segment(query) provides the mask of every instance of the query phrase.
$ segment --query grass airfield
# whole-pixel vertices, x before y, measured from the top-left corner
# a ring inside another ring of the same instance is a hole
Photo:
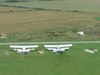
[[[0,46],[0,49],[2,49],[0,53],[0,74],[5,75],[20,75],[18,74],[25,75],[34,75],[32,74],[39,75],[47,75],[45,74],[52,75],[81,75],[79,74],[84,75],[95,75],[93,74],[99,75],[100,71],[99,73],[100,64],[99,66],[100,60],[99,62],[100,51],[99,53],[100,46],[99,46],[100,44],[96,44],[96,43],[91,44],[87,43],[89,44],[83,43],[85,44],[73,44],[73,46],[67,51],[66,51],[62,54],[56,54],[48,51],[44,48],[43,47],[43,45],[39,45],[39,49],[38,47],[35,51],[31,52],[28,54],[22,55],[24,54],[19,54],[15,52],[11,49],[10,50],[9,45],[4,45]],[[98,52],[94,54],[91,54],[84,51],[84,49],[86,49],[87,48],[94,48],[98,49]],[[40,50],[43,49],[47,52],[43,54],[39,54],[38,51]],[[7,55],[5,55],[5,52],[9,52],[9,54]]]
[[[22,2],[18,4],[18,3],[8,3],[2,3],[5,4],[10,5],[10,7],[5,7],[0,6],[0,34],[4,33],[9,34],[9,38],[0,38],[0,42],[32,42],[37,41],[41,42],[46,41],[54,41],[52,42],[61,41],[74,41],[72,40],[78,41],[85,40],[87,41],[100,40],[100,18],[99,1],[92,0],[92,2],[88,1],[88,2],[84,0],[86,2],[76,2],[74,5],[75,0],[74,2],[71,0],[72,2],[69,1],[67,4],[71,3],[72,7],[71,8],[71,5],[69,9],[68,6],[66,11],[66,7],[60,6],[64,3],[62,2],[46,2],[48,6],[44,6],[45,2],[41,2],[41,6],[39,2],[33,2],[36,4],[32,5],[33,4],[29,5],[30,1],[28,4]],[[56,54],[48,51],[42,46],[44,45],[39,45],[39,48],[38,48],[34,51],[24,55],[23,54],[19,54],[15,52],[11,49],[10,50],[9,45],[0,45],[0,75],[99,75],[100,73],[99,71],[100,65],[99,66],[100,60],[99,61],[100,53],[100,44],[98,43],[84,43],[82,44],[73,44],[73,46],[67,51],[66,51],[62,54]],[[46,31],[56,31],[54,30],[61,31],[66,31],[66,32],[65,36],[60,36],[56,37],[52,36],[47,36]],[[98,49],[97,50],[99,51],[97,53],[93,54],[88,53],[83,50],[89,48]],[[79,36],[77,35],[77,31],[83,31],[85,32],[85,36]],[[29,7],[31,8],[19,8],[11,7],[15,5],[18,6],[20,5]],[[47,52],[44,54],[39,54],[38,51],[42,49],[43,49]],[[38,8],[42,7],[43,9],[44,10],[39,10],[29,9],[32,8]],[[80,12],[72,12],[74,10],[78,10]],[[50,7],[50,3],[55,5],[52,6],[54,7]],[[33,37],[29,38],[26,37],[30,35]],[[63,9],[62,10],[64,11],[57,11],[59,10]],[[6,55],[6,53],[7,52],[10,54]],[[52,10],[46,10],[49,9],[52,8]],[[70,9],[71,13],[68,10]],[[86,6],[83,5],[85,4]]]

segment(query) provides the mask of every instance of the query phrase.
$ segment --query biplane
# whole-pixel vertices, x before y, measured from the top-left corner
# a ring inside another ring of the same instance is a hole
[[[57,53],[61,53],[68,49],[70,49],[68,48],[72,46],[72,44],[66,44],[64,45],[44,45],[45,48],[47,48],[47,50]]]
[[[64,36],[66,32],[67,31],[50,31],[46,32],[48,36]]]
[[[34,49],[38,47],[38,45],[36,45],[24,46],[12,45],[10,45],[10,49],[11,48],[15,49],[13,50],[19,53],[24,53],[22,54],[28,53],[32,50],[36,50]]]

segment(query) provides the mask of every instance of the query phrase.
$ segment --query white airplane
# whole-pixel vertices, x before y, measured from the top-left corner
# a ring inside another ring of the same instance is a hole
[[[44,47],[45,47],[49,50],[55,52],[63,52],[67,49],[70,49],[68,48],[72,46],[72,44],[67,44],[65,45],[44,45]]]
[[[34,49],[38,47],[38,45],[25,46],[20,46],[14,45],[10,45],[10,48],[13,48],[15,52],[16,51],[19,53],[27,53],[31,51],[32,50],[36,50]]]
[[[93,54],[99,50],[93,49],[86,49],[83,51]]]

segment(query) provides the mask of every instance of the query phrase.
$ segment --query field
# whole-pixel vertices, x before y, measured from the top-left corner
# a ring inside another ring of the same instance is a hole
[[[76,0],[56,1],[42,1],[26,2],[8,3],[2,2],[5,0],[2,0],[0,4],[0,34],[8,34],[8,38],[0,38],[0,43],[13,42],[38,42],[36,41],[43,42],[48,42],[46,41],[53,42],[60,42],[65,41],[63,42],[74,41],[99,41],[100,39],[100,11],[99,9],[100,5],[100,1],[98,0]],[[0,75],[99,75],[100,73],[99,69],[100,67],[100,59],[99,61],[100,53],[100,43],[74,43],[72,47],[67,51],[66,51],[62,54],[57,54],[47,51],[43,46],[43,44],[40,44],[38,48],[34,51],[33,51],[28,54],[19,54],[15,52],[11,49],[10,50],[9,45],[0,45]],[[64,36],[48,36],[47,32],[49,31],[51,32],[56,31],[65,31],[65,32]],[[83,50],[89,48],[97,49],[99,51],[98,52],[94,54],[87,53]],[[77,35],[78,30],[79,31],[84,31],[84,36],[81,36]],[[46,53],[42,54],[39,54],[38,51],[42,49],[44,49]],[[10,54],[5,54],[8,53]]]
[[[89,1],[84,0],[80,1],[76,0],[75,1],[71,0],[72,1],[42,1],[26,2],[4,3],[0,3],[1,7],[0,5],[0,34],[4,34],[4,33],[9,35],[9,38],[5,39],[0,39],[0,42],[12,42],[29,41],[65,41],[69,41],[74,39],[75,40],[99,40],[100,38],[100,22],[99,5],[99,1],[96,1],[92,0],[91,2],[88,0]],[[66,32],[64,36],[55,37],[53,36],[49,36],[45,33],[48,31],[55,31],[55,30],[59,32],[60,31],[66,31]],[[79,31],[84,31],[85,36],[81,37],[77,35],[78,30]],[[33,36],[29,38],[26,37],[29,36]],[[4,7],[5,5],[7,7]],[[3,4],[4,6],[2,6]]]
[[[39,75],[81,75],[79,74],[84,75],[99,75],[100,71],[99,72],[100,64],[99,66],[100,60],[99,62],[100,53],[98,50],[98,52],[94,54],[90,54],[85,52],[84,49],[91,48],[97,49],[99,50],[100,48],[99,44],[93,43],[95,44],[73,44],[73,46],[67,51],[66,51],[62,54],[61,55],[57,54],[47,51],[47,53],[43,54],[38,54],[38,51],[42,49],[46,50],[47,49],[43,48],[43,45],[39,45],[39,48],[35,50],[37,51],[30,52],[30,53],[25,55],[21,54],[17,54],[17,53],[12,51],[12,49],[10,49],[8,45],[4,45],[0,46],[0,74],[3,75],[20,75],[18,74],[25,75],[34,75],[32,74]],[[4,54],[7,52],[9,52],[9,54],[7,55]]]
[[[37,8],[48,9],[57,10],[70,11],[74,11],[89,12],[99,12],[100,14],[99,6],[100,8],[100,1],[98,0],[66,0],[64,1],[40,1],[26,2],[19,2],[15,3],[17,2],[13,3],[0,3],[0,5],[4,5],[15,6],[27,7],[32,8]]]
[[[28,41],[57,41],[61,41],[75,40],[99,40],[100,38],[100,31],[99,26],[100,28],[100,22],[99,18],[100,14],[98,13],[91,13],[73,12],[56,11],[48,10],[33,10],[35,9],[30,10],[29,8],[24,8],[6,7],[2,7],[1,5],[0,9],[4,9],[2,10],[0,10],[0,33],[3,34],[9,34],[9,38],[5,39],[0,39],[1,42],[11,42]],[[49,36],[45,33],[48,31],[56,31],[54,30],[59,31],[66,31],[65,35],[57,37]],[[85,36],[81,37],[77,35],[77,31],[84,31]],[[31,39],[26,37],[30,35],[32,35]]]

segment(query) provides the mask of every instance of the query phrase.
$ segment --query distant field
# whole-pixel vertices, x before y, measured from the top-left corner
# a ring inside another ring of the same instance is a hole
[[[83,0],[74,0],[76,1],[71,0],[69,1],[42,1],[26,2],[8,3],[0,3],[0,13],[0,34],[6,33],[10,35],[9,38],[5,39],[0,39],[0,42],[10,42],[29,41],[62,41],[79,40],[100,40],[100,21],[99,6],[100,1],[98,0],[87,0],[89,1]],[[48,31],[56,31],[54,30],[59,31],[66,31],[65,35],[63,36],[56,37],[52,36],[49,36],[45,33]],[[79,31],[84,31],[85,36],[78,36],[77,33]],[[27,36],[29,36],[31,35],[33,37],[27,38]],[[5,7],[1,6],[4,5],[7,7]],[[20,10],[24,10],[25,11],[20,11]],[[50,10],[47,10],[48,9]],[[59,10],[61,11],[58,11]],[[8,12],[5,12],[6,11]]]
[[[47,51],[47,53],[43,54],[38,54],[38,51],[42,49],[46,50],[45,51],[47,50],[43,48],[43,45],[40,45],[38,49],[35,50],[37,51],[29,52],[31,53],[25,55],[21,54],[18,54],[10,49],[8,45],[4,45],[0,46],[0,75],[99,75],[100,73],[99,69],[100,67],[100,59],[99,61],[100,57],[100,53],[98,50],[98,52],[94,54],[87,53],[83,50],[87,48],[92,48],[100,50],[100,44],[95,44],[95,43],[93,44],[73,44],[73,46],[67,51],[66,51],[62,54],[61,55],[57,54]],[[6,52],[10,53],[7,55],[5,55]]]
[[[91,0],[85,1],[87,0],[83,1],[85,0],[68,0],[66,1],[41,1],[27,2],[22,2],[10,3],[0,3],[0,5],[3,4],[2,5],[17,6],[27,7],[31,8],[35,8],[50,9],[56,10],[71,11],[75,11],[73,10],[88,12],[100,12],[99,8],[100,6],[100,1],[98,0]]]
[[[55,11],[53,11],[47,10],[49,11],[39,10],[35,11],[35,10],[30,11],[18,12],[14,12],[12,11],[26,10],[28,9],[22,8],[15,8],[17,9],[10,7],[0,7],[0,8],[4,10],[0,10],[1,11],[8,11],[13,10],[10,12],[0,13],[0,32],[1,34],[6,33],[10,35],[9,38],[5,39],[0,39],[1,42],[9,42],[16,41],[14,42],[23,41],[55,41],[59,41],[76,40],[99,40],[100,38],[100,21],[96,19],[100,16],[100,14],[98,13],[88,13],[72,12]],[[65,36],[55,37],[51,36],[47,36],[46,32],[49,31],[56,31],[54,30],[61,31],[66,31]],[[85,36],[81,37],[77,35],[77,31],[84,31]],[[28,38],[26,37],[30,35],[34,36],[32,38]]]

